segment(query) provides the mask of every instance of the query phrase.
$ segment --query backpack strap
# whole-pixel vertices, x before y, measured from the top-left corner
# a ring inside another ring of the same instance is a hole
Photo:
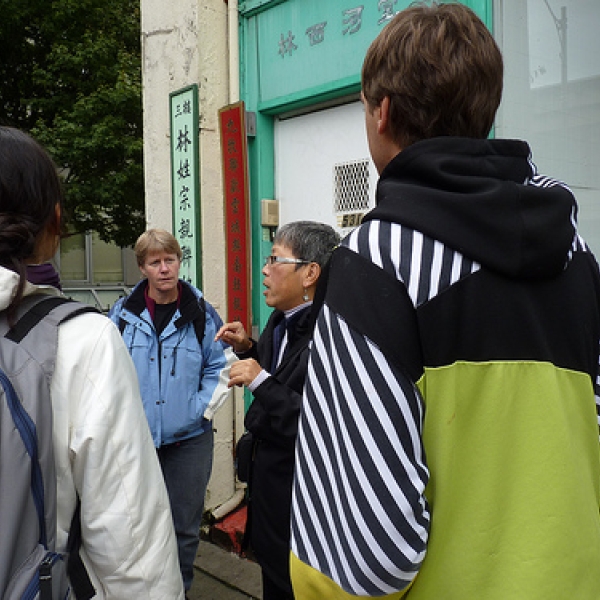
[[[80,550],[82,539],[80,511],[81,511],[81,500],[77,494],[77,501],[70,528],[67,543],[68,560],[67,561],[67,572],[74,595],[77,600],[89,600],[94,597],[96,593],[80,554]]]
[[[37,302],[22,315],[17,322],[5,335],[6,338],[16,343],[21,342],[28,333],[45,317],[55,308],[67,304],[76,305],[78,306],[61,319],[61,323],[66,321],[80,314],[88,312],[100,312],[92,306],[81,304],[73,300],[59,296],[49,296],[40,298]]]
[[[199,345],[202,347],[202,343],[205,331],[206,319],[206,307],[205,302],[203,297],[200,297],[198,300],[200,310],[200,314],[195,318],[193,322],[194,328]]]
[[[35,424],[23,407],[10,380],[4,371],[0,370],[0,383],[4,388],[7,404],[14,423],[20,435],[31,462],[31,489],[38,517],[40,536],[39,542],[47,549],[47,537],[44,504],[44,490],[42,473],[38,457],[38,449]]]

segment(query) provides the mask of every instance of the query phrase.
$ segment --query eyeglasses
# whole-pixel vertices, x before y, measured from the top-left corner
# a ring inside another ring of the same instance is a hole
[[[275,264],[308,264],[311,262],[302,259],[285,257],[270,255],[265,258],[265,266],[271,266]]]

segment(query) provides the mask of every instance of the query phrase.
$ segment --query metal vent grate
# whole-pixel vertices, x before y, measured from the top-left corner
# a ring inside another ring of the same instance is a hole
[[[334,209],[336,213],[340,213],[362,211],[366,211],[369,206],[369,164],[368,160],[360,160],[334,165],[334,184],[335,202]]]

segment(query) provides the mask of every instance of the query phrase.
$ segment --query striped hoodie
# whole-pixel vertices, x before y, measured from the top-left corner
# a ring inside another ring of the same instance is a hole
[[[521,141],[438,138],[417,143],[400,153],[383,171],[377,189],[377,206],[333,255],[324,303],[318,318],[311,350],[298,436],[292,509],[291,576],[297,600],[363,598],[474,600],[596,599],[600,597],[600,448],[598,436],[598,364],[600,332],[600,281],[596,261],[576,230],[576,203],[570,190],[562,183],[537,174],[527,144]]]

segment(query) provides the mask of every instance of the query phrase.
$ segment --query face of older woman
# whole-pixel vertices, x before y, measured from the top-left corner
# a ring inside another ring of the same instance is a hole
[[[148,279],[148,293],[151,298],[160,304],[168,303],[176,300],[178,295],[178,279],[181,263],[177,255],[168,253],[161,250],[148,253],[144,263],[140,268],[141,272]]]
[[[310,276],[311,267],[317,266],[313,263],[302,264],[281,262],[275,262],[271,264],[269,260],[262,270],[264,277],[263,284],[266,288],[263,293],[267,305],[282,311],[289,310],[305,302],[303,296],[307,287],[312,283],[314,278]],[[302,259],[303,257],[294,256],[290,248],[284,245],[274,244],[271,253],[273,257],[280,257],[284,259]]]

